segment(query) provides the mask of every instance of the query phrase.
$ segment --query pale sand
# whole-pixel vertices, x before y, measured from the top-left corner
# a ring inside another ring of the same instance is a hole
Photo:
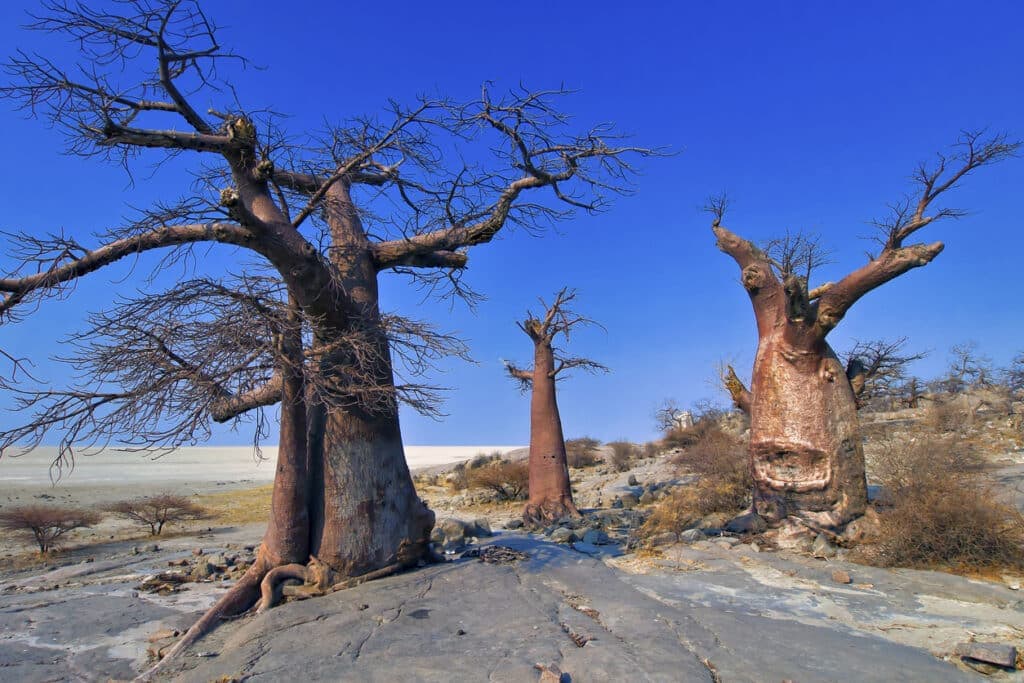
[[[33,494],[46,493],[59,497],[63,494],[73,494],[76,502],[83,503],[94,497],[101,499],[113,494],[122,495],[128,490],[139,495],[166,488],[178,490],[187,489],[197,493],[270,483],[274,476],[277,447],[267,447],[262,450],[263,460],[258,462],[251,447],[197,447],[183,448],[159,457],[148,454],[108,450],[98,454],[77,456],[74,468],[59,473],[49,467],[57,452],[54,447],[43,447],[22,456],[0,458],[0,503]],[[405,446],[406,457],[411,470],[469,460],[479,453],[508,452],[521,446]]]

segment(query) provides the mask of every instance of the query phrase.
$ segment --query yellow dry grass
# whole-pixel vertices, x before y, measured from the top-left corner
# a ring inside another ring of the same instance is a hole
[[[210,518],[204,523],[209,526],[228,525],[238,525],[265,522],[269,519],[272,488],[272,483],[260,487],[207,494],[196,496],[193,500],[210,514]]]

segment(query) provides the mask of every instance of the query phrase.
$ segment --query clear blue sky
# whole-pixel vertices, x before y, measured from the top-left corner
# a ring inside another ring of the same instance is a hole
[[[688,3],[428,3],[222,2],[208,3],[209,12],[225,27],[221,41],[263,65],[235,81],[244,103],[288,113],[295,132],[324,120],[377,112],[389,97],[407,101],[427,90],[469,99],[487,79],[503,87],[570,87],[581,92],[562,103],[582,125],[611,120],[643,145],[669,147],[679,155],[644,161],[637,192],[598,217],[580,216],[541,238],[515,232],[471,251],[469,283],[489,297],[476,312],[425,302],[400,279],[384,277],[384,307],[428,319],[467,338],[478,365],[454,364],[434,380],[452,388],[442,423],[404,413],[404,439],[411,444],[526,443],[529,403],[503,375],[500,358],[529,360],[531,343],[513,324],[529,305],[566,284],[580,289],[580,308],[608,328],[575,337],[572,351],[596,358],[614,370],[609,376],[579,376],[560,385],[560,403],[566,434],[642,440],[655,436],[651,415],[660,399],[671,396],[684,403],[716,394],[709,383],[716,361],[727,358],[749,373],[756,342],[753,318],[734,263],[716,250],[701,206],[708,195],[726,190],[735,201],[726,225],[757,242],[791,227],[821,232],[837,260],[819,275],[832,280],[863,262],[869,221],[910,188],[907,177],[917,163],[953,141],[961,128],[989,127],[1023,137],[1024,5],[1018,2]],[[950,344],[972,338],[1000,365],[1024,347],[1024,312],[1019,293],[1020,256],[1024,242],[1019,206],[1024,180],[1024,160],[1013,160],[971,176],[950,201],[972,215],[925,229],[923,240],[943,239],[948,247],[931,266],[912,271],[862,300],[829,339],[841,351],[854,338],[909,335],[913,348],[934,350],[915,370],[927,378],[942,370]],[[5,201],[0,228],[42,231],[63,228],[79,236],[115,223],[131,204],[185,192],[187,180],[168,170],[128,185],[122,170],[61,155],[62,142],[54,132],[0,102],[6,161],[0,168]],[[0,345],[36,359],[39,374],[58,383],[68,371],[45,360],[60,350],[54,339],[75,329],[85,311],[103,306],[125,271],[94,274],[67,301],[47,304],[28,322],[0,329]],[[18,29],[31,2],[12,0],[0,7],[0,42],[8,54],[18,46],[73,60],[69,46]],[[218,433],[214,443],[245,443],[249,434]]]

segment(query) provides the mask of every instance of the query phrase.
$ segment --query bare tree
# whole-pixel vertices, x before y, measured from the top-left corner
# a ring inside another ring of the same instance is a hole
[[[846,367],[846,374],[856,397],[858,408],[874,399],[892,399],[901,393],[907,382],[907,370],[910,364],[927,357],[928,352],[910,353],[906,352],[907,337],[901,337],[892,341],[881,339],[855,342],[854,346],[841,357]]]
[[[1012,360],[1010,366],[1003,371],[1003,381],[1013,396],[1018,396],[1024,393],[1024,351],[1017,353]]]
[[[524,521],[531,524],[543,524],[568,516],[578,516],[570,485],[566,448],[556,397],[556,382],[561,375],[576,368],[589,372],[607,372],[607,367],[586,358],[564,356],[553,342],[561,335],[567,342],[573,329],[597,323],[573,311],[570,305],[575,301],[576,291],[562,288],[550,305],[540,300],[544,310],[543,317],[538,317],[528,311],[525,321],[516,324],[532,340],[534,347],[534,362],[531,368],[523,368],[506,361],[506,373],[520,384],[521,390],[531,390],[529,469],[529,495],[523,514]]]
[[[664,433],[674,429],[684,428],[692,425],[693,421],[693,417],[692,412],[682,408],[674,398],[665,398],[654,413],[655,424],[658,430]]]
[[[47,505],[28,505],[0,511],[0,528],[24,535],[33,539],[39,548],[40,554],[44,555],[54,549],[59,539],[72,530],[89,527],[98,523],[102,517],[96,512],[91,510]]]
[[[957,393],[969,388],[988,386],[992,383],[993,373],[991,359],[980,353],[977,341],[971,340],[952,346],[950,350],[950,361],[945,378],[938,382],[938,388],[949,393]]]
[[[126,258],[157,252],[159,258],[139,263],[203,269],[207,249],[231,250],[241,257],[235,275],[218,272],[188,279],[169,292],[148,292],[96,317],[73,358],[88,380],[64,390],[22,391],[22,405],[35,411],[30,423],[0,435],[6,453],[16,445],[31,447],[50,431],[62,432],[61,458],[69,458],[79,439],[126,441],[136,448],[171,447],[203,438],[211,420],[231,422],[280,403],[280,445],[269,526],[252,569],[178,642],[173,656],[227,615],[244,610],[282,578],[300,577],[324,590],[345,577],[374,576],[414,565],[427,554],[434,515],[417,496],[405,462],[398,420],[399,400],[429,411],[437,406],[427,385],[400,382],[403,368],[417,374],[443,353],[462,353],[462,347],[424,325],[380,312],[378,274],[396,272],[442,296],[473,296],[461,279],[471,247],[489,242],[507,225],[534,231],[574,213],[603,210],[611,196],[629,191],[630,157],[652,155],[652,150],[625,145],[608,125],[577,132],[555,104],[566,92],[517,90],[496,98],[486,86],[472,102],[423,97],[408,107],[392,101],[382,115],[326,125],[320,132],[287,132],[283,118],[228,100],[222,108],[201,110],[197,103],[235,93],[227,79],[241,58],[220,46],[216,25],[195,0],[124,0],[108,10],[50,1],[30,28],[69,39],[77,45],[83,68],[68,68],[39,55],[19,52],[5,66],[11,80],[0,92],[65,133],[70,153],[136,167],[139,161],[182,157],[199,162],[184,199],[159,205],[88,243],[66,234],[42,236],[43,230],[8,235],[9,272],[0,281],[0,309],[5,325],[29,315],[47,299],[69,295],[76,280]]]
[[[164,492],[150,496],[121,501],[105,506],[106,510],[150,528],[150,535],[156,536],[160,535],[165,525],[204,519],[207,515],[203,508],[186,497],[168,492]]]
[[[921,163],[913,177],[917,193],[891,206],[888,216],[876,222],[880,251],[843,279],[811,288],[805,258],[777,259],[721,225],[727,207],[724,197],[712,200],[708,208],[713,215],[712,227],[719,248],[733,258],[741,269],[741,281],[753,305],[760,340],[749,391],[733,374],[728,387],[736,405],[751,414],[750,456],[755,483],[754,510],[775,521],[795,512],[817,523],[832,526],[841,525],[862,513],[867,503],[863,451],[858,431],[854,394],[840,362],[825,340],[855,302],[868,292],[914,268],[928,264],[944,249],[942,242],[905,244],[915,233],[939,219],[963,216],[962,210],[936,207],[935,202],[974,170],[1016,155],[1021,145],[1001,135],[989,137],[974,132],[962,134],[953,153],[939,156],[934,164]],[[790,239],[789,251],[801,254]]]

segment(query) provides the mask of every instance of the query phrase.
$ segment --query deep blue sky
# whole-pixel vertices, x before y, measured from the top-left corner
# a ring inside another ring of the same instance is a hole
[[[863,262],[869,221],[910,188],[907,178],[917,162],[952,143],[961,128],[989,127],[1023,137],[1024,5],[1018,2],[910,2],[644,3],[628,8],[621,2],[503,3],[349,3],[211,2],[208,10],[225,28],[221,41],[267,69],[248,71],[235,81],[244,103],[292,114],[292,130],[379,110],[389,97],[407,101],[426,90],[469,99],[488,79],[501,87],[570,87],[581,92],[561,103],[582,125],[611,120],[643,145],[669,147],[679,155],[643,161],[636,196],[622,198],[603,216],[580,216],[541,238],[515,232],[471,251],[469,282],[489,297],[476,311],[427,303],[395,277],[383,284],[384,307],[435,321],[467,338],[478,365],[455,364],[434,379],[452,388],[442,423],[404,414],[405,442],[412,444],[526,443],[529,403],[502,374],[501,358],[529,360],[531,343],[513,324],[528,306],[566,284],[580,289],[580,308],[608,328],[575,337],[572,351],[592,356],[612,368],[611,375],[574,377],[559,388],[566,434],[642,440],[655,436],[651,414],[661,398],[672,396],[684,404],[717,393],[710,383],[716,361],[727,358],[749,373],[756,342],[752,314],[733,261],[716,250],[701,206],[708,195],[726,190],[735,202],[725,224],[758,242],[787,228],[819,231],[836,256],[820,277],[833,280]],[[829,339],[841,351],[854,338],[909,335],[913,348],[934,350],[916,369],[924,377],[941,372],[949,345],[972,338],[1000,365],[1024,347],[1019,258],[1024,242],[1018,203],[1024,183],[1024,160],[1013,160],[972,175],[950,201],[972,215],[928,228],[921,238],[945,240],[948,249],[928,268],[914,270],[860,301]],[[126,205],[186,191],[185,179],[168,170],[128,186],[122,170],[61,155],[62,141],[52,132],[0,102],[5,158],[0,170],[5,197],[1,228],[44,231],[63,228],[79,236],[116,222]],[[46,305],[28,322],[0,330],[0,344],[37,360],[39,374],[58,383],[67,371],[44,360],[60,350],[54,339],[74,329],[83,311],[103,306],[124,271],[94,274],[66,301]],[[32,4],[18,0],[0,7],[0,43],[8,54],[19,46],[72,60],[68,46],[18,28]],[[249,435],[224,433],[214,443],[244,443]]]

